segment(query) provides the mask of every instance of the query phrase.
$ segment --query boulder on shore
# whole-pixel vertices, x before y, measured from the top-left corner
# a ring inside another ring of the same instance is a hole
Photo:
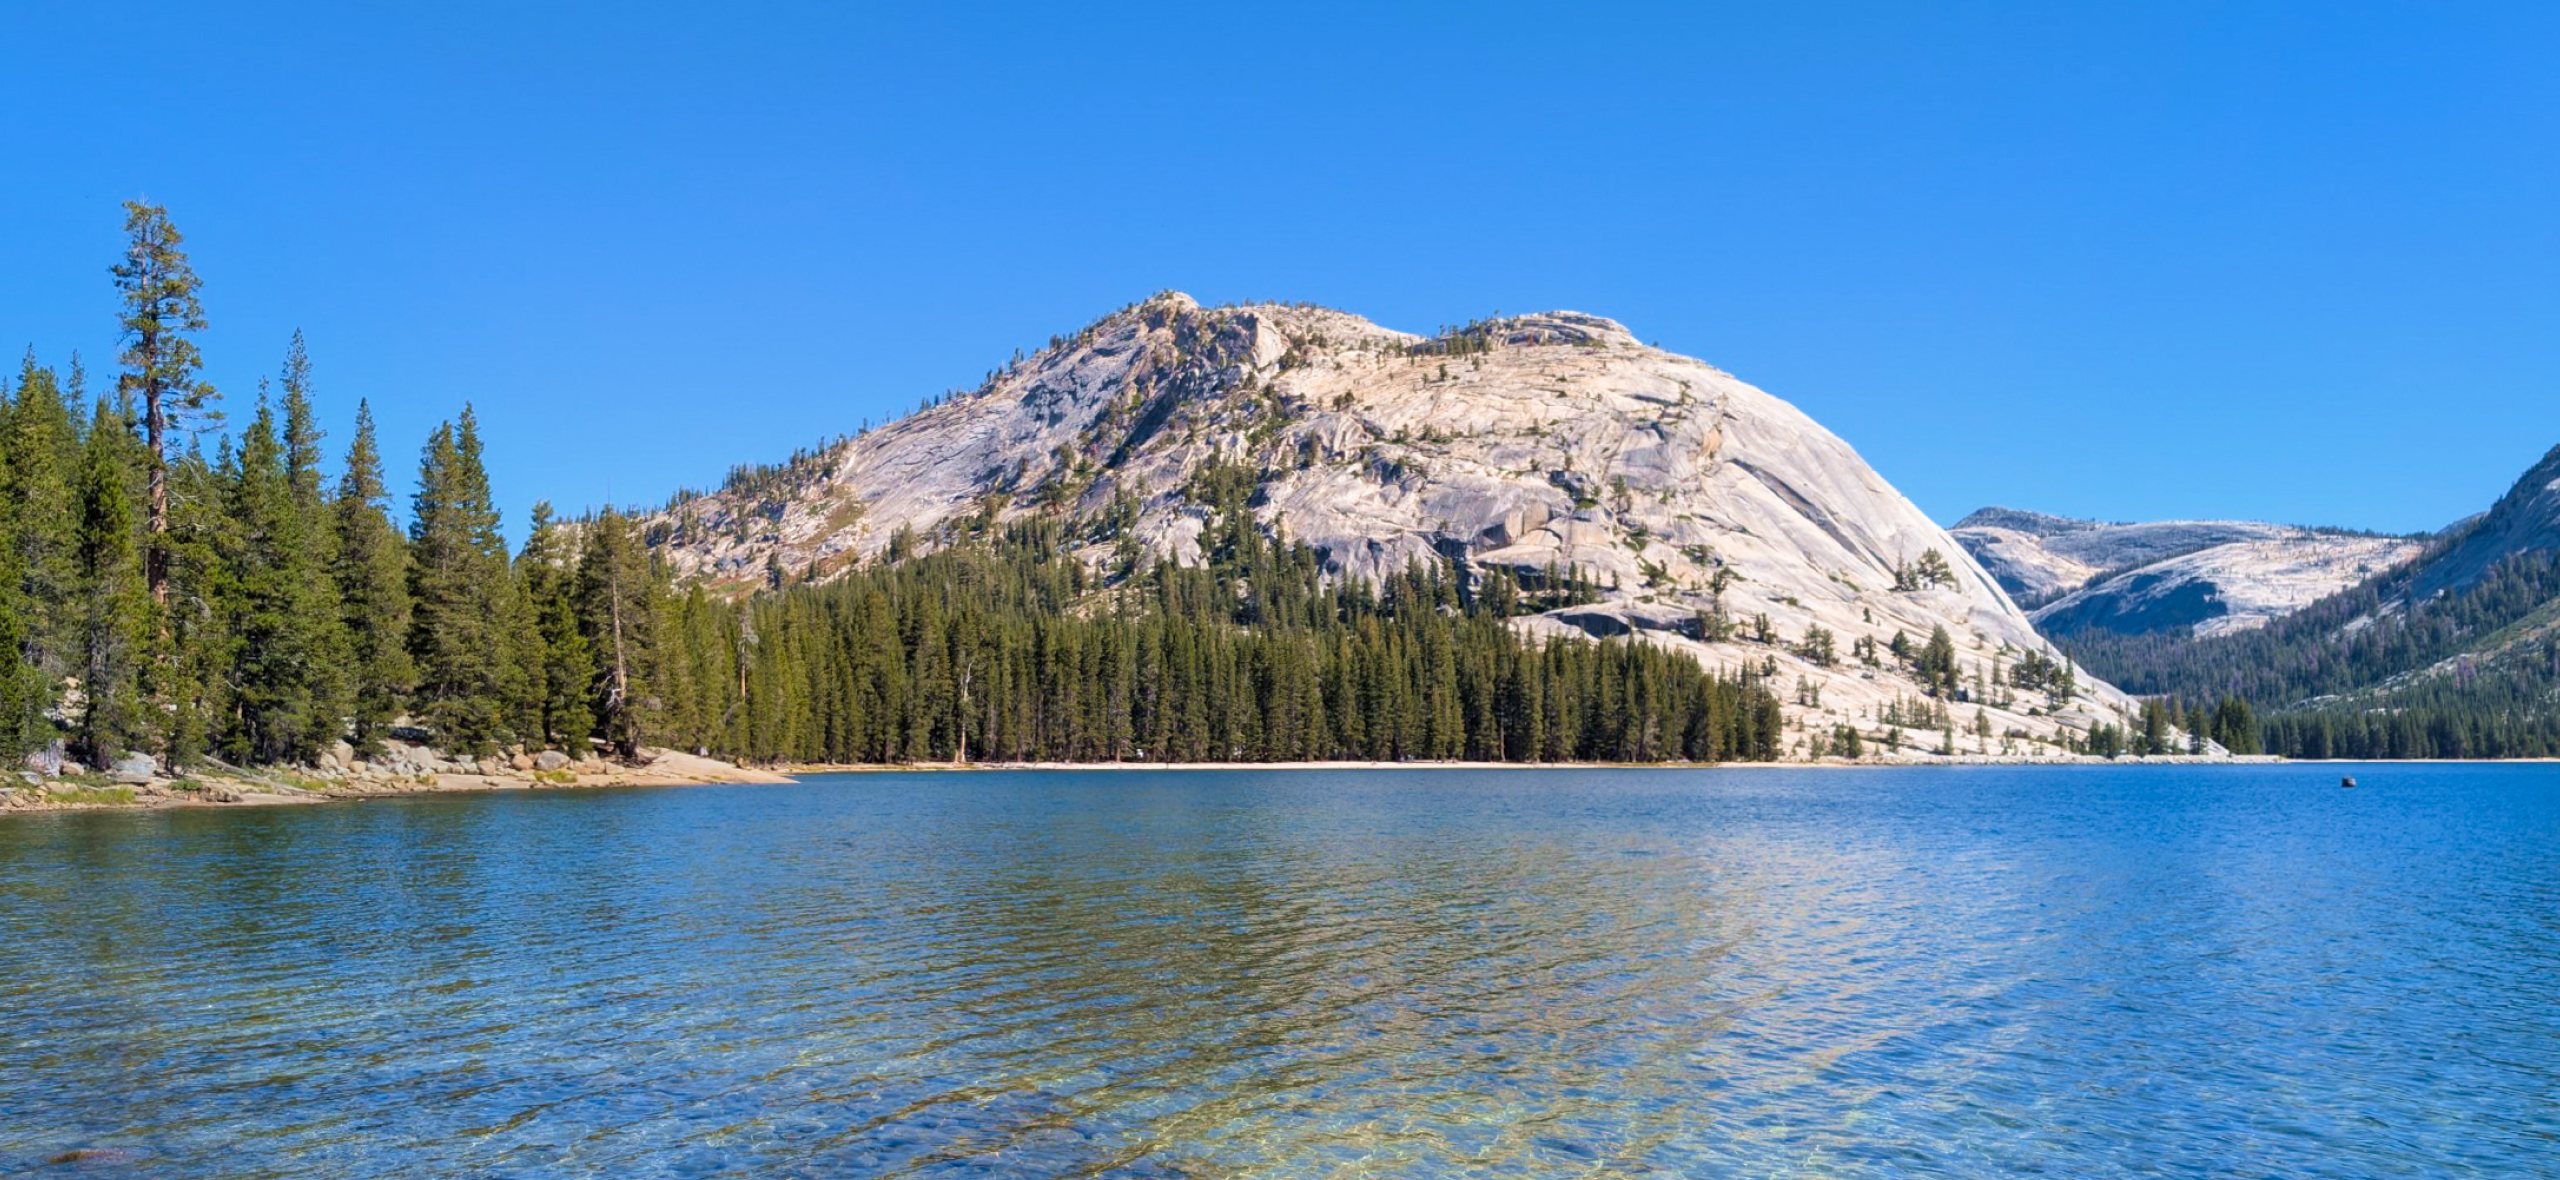
[[[570,763],[569,757],[560,751],[552,750],[544,750],[533,758],[533,769],[545,772],[554,772],[567,767]]]
[[[110,781],[118,784],[129,785],[147,784],[157,777],[158,769],[157,763],[149,754],[129,754],[115,761],[109,772]]]

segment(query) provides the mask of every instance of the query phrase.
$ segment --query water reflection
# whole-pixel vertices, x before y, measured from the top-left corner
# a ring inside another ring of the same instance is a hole
[[[328,808],[10,818],[0,843],[0,1171],[82,1147],[130,1153],[82,1170],[180,1176],[991,1176],[1894,1175],[2549,1172],[2560,1083],[2558,776],[2539,768],[2407,768],[2342,802],[2289,771],[848,776],[791,787],[425,799]]]

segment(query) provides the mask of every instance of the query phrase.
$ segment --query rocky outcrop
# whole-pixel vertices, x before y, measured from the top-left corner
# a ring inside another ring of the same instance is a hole
[[[1852,659],[1853,644],[1949,630],[1969,687],[1959,715],[2039,739],[2120,715],[2129,702],[2102,683],[2060,708],[1997,683],[2025,652],[2051,650],[1991,575],[1842,441],[1789,404],[1703,362],[1647,347],[1613,320],[1562,311],[1486,321],[1430,338],[1389,330],[1335,310],[1264,304],[1209,309],[1172,293],[1126,309],[997,372],[984,386],[785,466],[744,472],[719,492],[684,499],[645,522],[649,542],[688,576],[744,590],[774,568],[821,579],[897,547],[945,544],[959,521],[976,516],[1131,514],[1130,532],[1168,560],[1197,564],[1210,507],[1194,494],[1204,469],[1231,464],[1250,473],[1252,511],[1268,532],[1313,546],[1332,575],[1376,579],[1416,562],[1453,561],[1473,579],[1505,570],[1531,585],[1571,573],[1603,588],[1602,599],[1520,622],[1537,634],[1629,634],[1691,652],[1713,668],[1761,667],[1799,700],[1798,725],[1868,722],[1919,688],[1894,659]],[[1911,574],[1933,553],[1935,577]],[[1814,658],[1825,632],[1836,655]]]
[[[429,792],[543,788],[787,783],[788,776],[679,751],[645,748],[633,763],[610,762],[592,754],[576,760],[559,751],[473,759],[449,759],[432,748],[394,739],[373,759],[358,759],[346,746],[326,753],[318,766],[242,768],[211,760],[175,779],[161,776],[156,761],[140,754],[121,760],[104,775],[63,777],[28,769],[0,783],[0,810],[43,810],[251,803],[284,804]]]
[[[150,783],[160,775],[157,760],[146,754],[133,754],[116,760],[106,773],[110,782],[125,785],[140,785]]]

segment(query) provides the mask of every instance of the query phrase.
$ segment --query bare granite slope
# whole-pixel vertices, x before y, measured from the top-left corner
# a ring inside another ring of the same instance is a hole
[[[2411,539],[2298,531],[2294,534],[2228,542],[2161,560],[2100,579],[2036,609],[2030,616],[2042,631],[2062,635],[2096,627],[2130,635],[2183,627],[2202,637],[2261,626],[2417,556],[2424,543]]]
[[[1791,405],[1706,364],[1643,345],[1613,320],[1566,311],[1499,319],[1428,340],[1329,309],[1265,304],[1210,308],[1169,293],[1118,312],[997,373],[983,386],[791,465],[733,479],[727,489],[676,503],[647,522],[652,542],[688,575],[750,585],[770,567],[823,578],[894,544],[932,545],[970,514],[1094,516],[1134,505],[1136,535],[1165,558],[1196,565],[1207,512],[1187,491],[1204,464],[1241,464],[1255,473],[1254,512],[1267,529],[1317,548],[1333,574],[1371,579],[1419,560],[1454,559],[1474,574],[1505,567],[1531,581],[1575,569],[1607,589],[1603,601],[1522,619],[1519,626],[1543,634],[1637,633],[1721,667],[1773,665],[1781,692],[1796,692],[1798,724],[1872,723],[1885,705],[1919,691],[1888,655],[1872,667],[1850,655],[1855,640],[1924,639],[1940,625],[1955,639],[1971,699],[1954,706],[1958,721],[2049,739],[2058,725],[2120,719],[2128,699],[2094,680],[2056,716],[2044,694],[1992,688],[2023,653],[2053,651],[1988,572],[1839,439]],[[1833,635],[1837,657],[1827,666],[1802,653],[1816,627]],[[1932,552],[1944,578],[1910,573]],[[1719,608],[1738,632],[1714,639]],[[1765,614],[1772,638],[1754,638]]]
[[[2092,628],[2129,634],[2189,629],[2203,636],[2257,626],[2415,557],[2423,546],[2418,540],[2245,521],[2179,521],[2107,523],[1987,507],[1960,520],[1951,533],[2011,593],[2034,607],[2031,617],[2041,630],[2061,636]]]

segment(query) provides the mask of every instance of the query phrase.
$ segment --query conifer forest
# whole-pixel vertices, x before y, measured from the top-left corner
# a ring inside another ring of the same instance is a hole
[[[333,453],[315,407],[316,367],[299,333],[283,344],[275,374],[247,396],[208,384],[196,339],[209,321],[182,236],[162,207],[127,204],[127,253],[112,269],[124,348],[108,374],[27,353],[0,405],[0,643],[16,655],[0,684],[0,753],[52,752],[93,767],[139,752],[165,764],[309,764],[340,742],[366,757],[397,732],[461,755],[530,748],[636,755],[645,744],[752,762],[1425,760],[1765,761],[1779,755],[1780,704],[1749,668],[1726,674],[1640,642],[1524,638],[1503,621],[1523,600],[1514,587],[1421,563],[1378,584],[1323,577],[1310,550],[1265,536],[1240,496],[1222,502],[1206,567],[1162,563],[1114,534],[1117,517],[1051,513],[999,522],[990,512],[820,584],[775,574],[752,595],[677,583],[630,516],[610,508],[565,517],[539,505],[510,553],[482,461],[482,429],[467,405],[420,444],[404,520],[395,516],[393,460],[362,401]],[[1064,556],[1068,541],[1119,545],[1107,571]]]

